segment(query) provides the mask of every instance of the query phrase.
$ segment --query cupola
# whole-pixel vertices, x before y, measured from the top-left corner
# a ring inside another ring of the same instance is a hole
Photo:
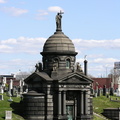
[[[75,57],[77,54],[77,52],[75,52],[75,48],[73,43],[72,40],[68,39],[70,38],[66,36],[62,31],[61,24],[61,20],[62,16],[60,13],[56,15],[56,32],[47,39],[43,47],[43,52],[42,50],[41,54],[43,57],[42,62],[43,60],[43,69],[45,72],[46,70],[48,74],[51,75],[52,71],[56,71],[58,75],[59,70],[60,71],[62,71],[59,73],[62,73],[63,70],[65,72],[63,73],[70,72],[74,69],[73,68],[75,61]]]

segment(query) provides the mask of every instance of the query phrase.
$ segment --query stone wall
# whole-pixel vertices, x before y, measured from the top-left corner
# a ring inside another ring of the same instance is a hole
[[[119,120],[120,117],[119,116],[120,112],[120,108],[107,108],[103,110],[103,115],[108,118],[112,120]]]

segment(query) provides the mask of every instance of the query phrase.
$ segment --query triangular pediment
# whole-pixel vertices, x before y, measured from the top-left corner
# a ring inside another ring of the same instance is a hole
[[[27,77],[25,80],[26,83],[35,82],[41,82],[52,81],[52,80],[46,73],[42,72],[34,72],[34,73]]]
[[[62,83],[73,84],[89,84],[93,82],[93,80],[92,80],[86,76],[82,74],[78,73],[70,73],[72,74],[67,74],[69,75],[65,76],[58,81]]]

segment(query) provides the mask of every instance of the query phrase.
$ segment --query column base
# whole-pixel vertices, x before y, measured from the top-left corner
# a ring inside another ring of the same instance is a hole
[[[82,116],[78,116],[77,115],[76,120],[93,120],[93,116],[89,115],[80,115]]]
[[[62,116],[63,115],[60,115],[53,117],[53,120],[68,120],[67,116],[66,115]]]

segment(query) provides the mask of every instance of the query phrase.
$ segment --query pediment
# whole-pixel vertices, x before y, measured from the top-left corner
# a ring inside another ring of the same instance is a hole
[[[91,79],[84,75],[77,73],[72,73],[74,74],[70,74],[60,79],[59,82],[69,84],[89,84],[93,82]]]
[[[52,81],[52,80],[46,73],[42,72],[36,72],[32,74],[25,79],[26,84],[27,83],[36,82],[41,82]]]

